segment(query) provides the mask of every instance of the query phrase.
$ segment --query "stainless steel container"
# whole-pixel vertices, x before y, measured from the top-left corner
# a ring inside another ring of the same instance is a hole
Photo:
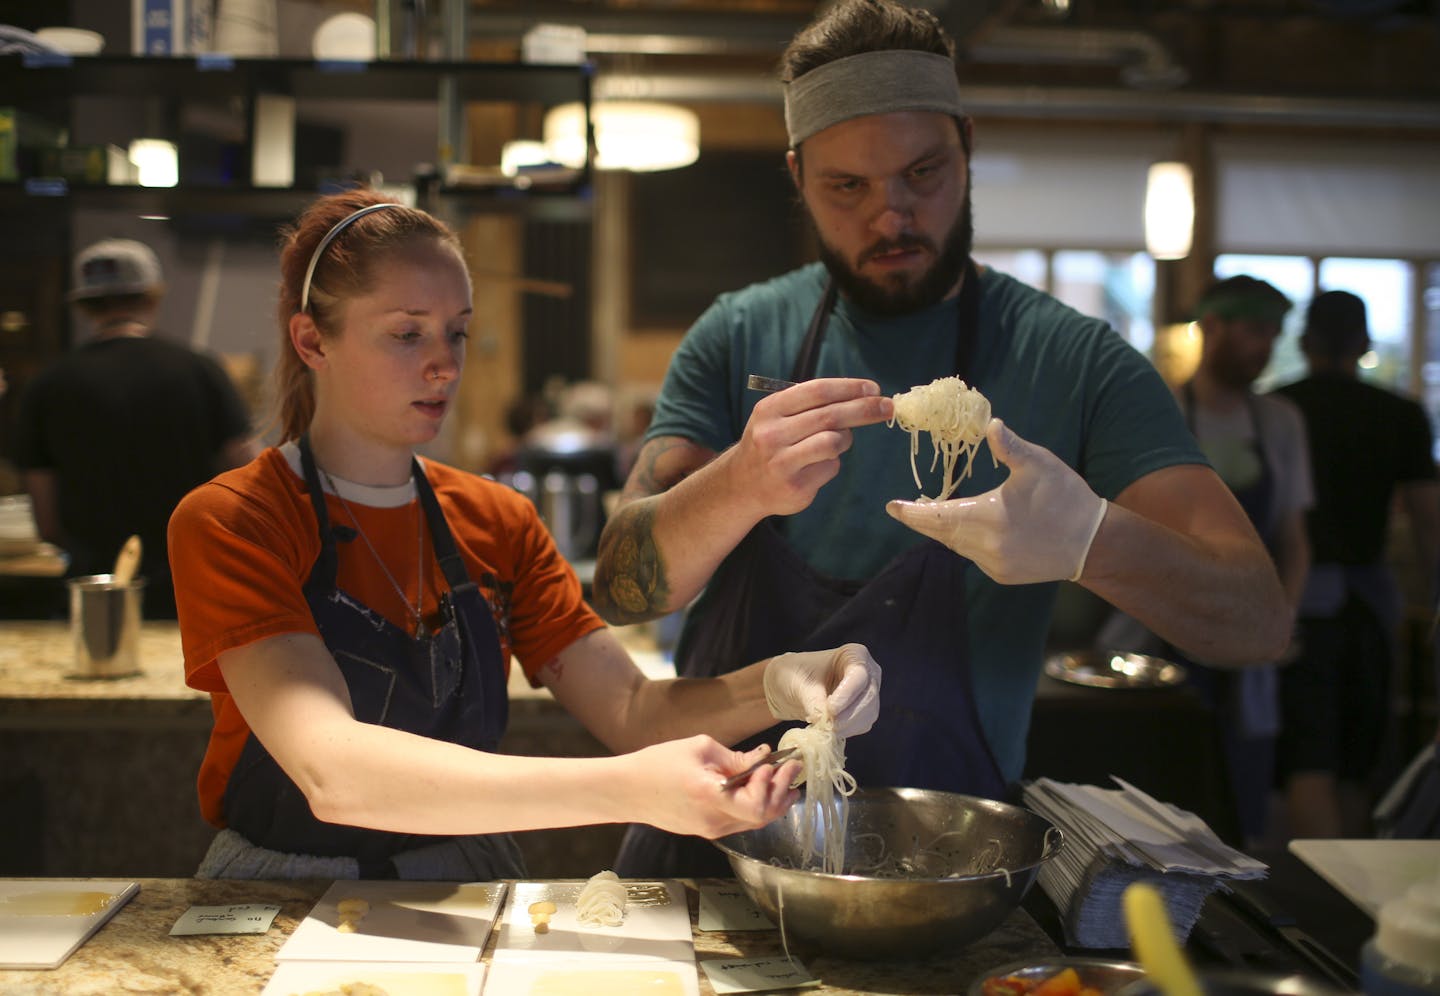
[[[74,676],[78,678],[119,678],[139,672],[139,640],[144,578],[134,578],[128,582],[117,582],[112,574],[101,574],[74,578],[67,581],[70,603],[70,621],[75,657]]]
[[[799,804],[766,827],[727,836],[713,842],[727,857],[744,892],[781,930],[788,944],[817,949],[840,959],[898,960],[952,953],[986,936],[1017,908],[1043,865],[1063,847],[1063,833],[1048,820],[1022,808],[995,801],[934,790],[906,788],[862,789],[848,800],[845,873],[835,875],[801,868],[805,842]],[[881,854],[892,856],[893,871],[869,870]]]

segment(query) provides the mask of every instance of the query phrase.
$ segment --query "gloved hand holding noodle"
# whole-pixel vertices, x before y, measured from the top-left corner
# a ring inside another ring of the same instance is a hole
[[[881,670],[865,646],[853,643],[835,649],[781,654],[771,659],[764,674],[764,691],[772,714],[777,718],[816,722],[828,714],[834,725],[835,735],[842,737],[858,736],[868,731],[878,717]]]
[[[993,456],[1010,469],[1010,476],[997,488],[977,496],[938,501],[889,501],[886,512],[906,526],[941,543],[973,561],[987,576],[1004,585],[1080,579],[1091,544],[1109,507],[1076,472],[1049,451],[1022,439],[997,419],[990,420],[986,435]]]

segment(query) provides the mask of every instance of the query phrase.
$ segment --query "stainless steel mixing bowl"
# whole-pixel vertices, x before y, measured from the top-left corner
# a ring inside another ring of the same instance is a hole
[[[750,899],[780,928],[789,945],[853,959],[906,959],[952,952],[988,934],[1015,909],[1035,879],[1040,866],[1063,846],[1060,828],[1029,810],[991,800],[932,790],[893,788],[861,790],[849,798],[844,869],[840,875],[802,870],[801,805],[764,828],[715,840]]]

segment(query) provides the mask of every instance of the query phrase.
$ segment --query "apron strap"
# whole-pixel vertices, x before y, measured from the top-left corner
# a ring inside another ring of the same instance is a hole
[[[412,458],[412,472],[418,499],[425,513],[431,532],[432,542],[442,573],[452,591],[469,584],[471,580],[465,567],[452,533],[430,484],[418,460]]]
[[[978,335],[980,290],[978,271],[972,259],[967,261],[957,307],[957,329],[954,374],[971,383],[970,368]],[[837,296],[836,282],[832,276],[827,281],[821,298],[811,317],[804,340],[793,367],[790,379],[797,382],[813,379],[817,369],[819,352]]]
[[[326,584],[332,590],[337,583],[338,562],[336,538],[348,541],[354,538],[354,530],[344,526],[331,526],[317,467],[307,434],[303,434],[298,441],[302,470],[306,481],[311,503],[316,516],[321,548],[307,584]],[[430,530],[432,543],[444,577],[452,590],[469,583],[470,579],[451,531],[418,459],[412,457],[412,475],[419,500]]]
[[[837,289],[834,277],[829,277],[826,282],[821,298],[811,317],[801,348],[791,372],[791,379],[797,382],[812,379],[815,374],[821,342],[837,297]]]
[[[305,586],[323,586],[325,590],[333,590],[337,584],[338,571],[337,536],[348,541],[354,539],[354,531],[344,526],[331,527],[322,487],[307,432],[298,439],[302,471],[305,479],[312,508],[316,517],[321,549]]]

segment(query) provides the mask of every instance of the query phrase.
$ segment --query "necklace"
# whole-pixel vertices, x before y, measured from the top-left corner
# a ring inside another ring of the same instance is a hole
[[[427,635],[422,615],[424,572],[424,521],[419,507],[418,492],[416,499],[417,540],[417,585],[414,604],[412,605],[406,592],[398,583],[360,525],[358,518],[345,500],[328,471],[321,468],[321,472],[330,488],[340,502],[356,531],[380,567],[384,575],[405,606],[414,623],[414,634],[417,638]]]

